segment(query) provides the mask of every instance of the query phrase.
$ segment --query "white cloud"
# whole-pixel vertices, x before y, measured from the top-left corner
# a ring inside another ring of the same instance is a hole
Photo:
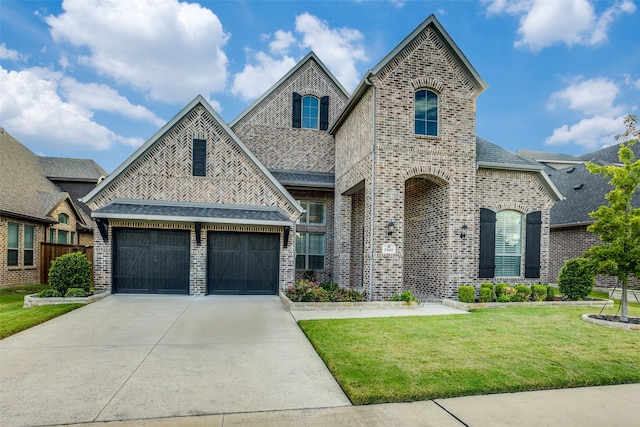
[[[101,74],[106,75],[140,90],[148,91],[149,95],[154,99],[175,103],[185,103],[198,93],[207,94],[224,90],[227,76],[227,58],[223,48],[229,36],[223,30],[220,19],[208,9],[194,3],[186,3],[175,0],[140,0],[132,1],[110,0],[65,0],[63,5],[64,13],[46,18],[52,36],[56,42],[66,41],[75,46],[88,48],[89,54],[78,58],[79,62],[93,67]]]
[[[242,72],[235,75],[231,91],[234,95],[238,95],[247,100],[255,99],[271,87],[274,83],[288,72],[292,68],[296,65],[296,61],[292,58],[288,56],[278,59],[272,57],[263,52],[258,52],[255,57],[256,65],[247,64]]]
[[[348,28],[331,29],[327,23],[308,13],[304,13],[296,17],[296,31],[302,34],[302,46],[312,49],[343,85],[349,90],[354,89],[361,77],[360,73],[356,67],[356,62],[368,60],[365,49],[361,42],[364,37],[360,31]]]
[[[586,115],[596,115],[608,117],[612,117],[623,113],[625,108],[620,105],[614,105],[615,99],[619,93],[619,89],[616,83],[605,78],[595,78],[587,80],[579,80],[571,84],[566,88],[551,95],[550,109],[554,109],[558,103],[572,110],[581,112]]]
[[[6,47],[5,43],[1,43],[3,44],[0,44],[0,59],[5,60],[19,61],[24,59],[24,56],[22,55],[17,51]]]
[[[284,55],[288,53],[290,47],[296,43],[296,39],[291,32],[286,32],[281,30],[277,30],[274,35],[274,40],[269,43],[269,47],[271,54]]]
[[[0,103],[0,122],[16,135],[37,138],[36,147],[42,149],[54,146],[72,148],[92,148],[96,150],[104,150],[117,143],[133,146],[139,146],[143,141],[138,138],[130,138],[119,135],[93,120],[93,110],[110,111],[159,124],[160,120],[142,107],[133,105],[108,87],[101,85],[86,85],[65,77],[60,73],[41,68],[32,68],[20,71],[6,70],[0,66],[0,83],[3,93]],[[60,93],[65,93],[68,99],[64,100]]]
[[[624,130],[624,124],[622,116],[615,118],[598,116],[584,119],[576,124],[570,126],[564,125],[554,130],[552,135],[545,140],[545,144],[552,145],[563,145],[571,143],[584,147],[586,149],[591,150],[614,144],[614,136],[620,133]]]
[[[624,105],[616,105],[615,102],[620,90],[616,83],[605,78],[596,78],[587,80],[576,80],[564,89],[552,94],[548,106],[549,110],[558,110],[562,108],[567,108],[587,117],[583,118],[577,123],[570,125],[565,124],[553,131],[552,135],[545,139],[545,144],[554,145],[574,144],[590,150],[614,143],[614,136],[624,130],[623,118],[629,108]]]
[[[568,46],[579,45],[594,45],[602,43],[607,40],[609,28],[615,19],[623,13],[634,13],[636,6],[631,0],[624,0],[614,3],[598,16],[592,1],[588,0],[565,0],[559,1],[537,0],[483,0],[489,14],[508,14],[520,17],[520,25],[518,32],[521,38],[514,43],[516,47],[527,47],[533,51],[538,51],[546,47],[562,42]]]
[[[293,57],[288,54],[291,47],[296,46],[306,49],[312,49],[323,62],[335,75],[338,80],[348,89],[353,89],[359,81],[360,75],[356,67],[357,61],[364,61],[368,59],[361,41],[364,37],[359,31],[347,28],[333,29],[329,27],[327,23],[308,13],[304,13],[296,17],[296,32],[302,36],[302,40],[298,41],[292,33],[279,30],[274,33],[273,37],[264,34],[260,37],[263,41],[272,40],[269,44],[269,54],[261,51],[255,54],[254,64],[247,64],[242,72],[235,75],[232,87],[232,93],[248,100],[256,98],[266,91],[279,79],[298,63]]]

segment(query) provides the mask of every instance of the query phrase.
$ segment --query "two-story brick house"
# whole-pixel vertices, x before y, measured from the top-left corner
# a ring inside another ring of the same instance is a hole
[[[517,156],[475,136],[475,99],[487,86],[434,16],[430,16],[363,78],[351,96],[312,52],[228,126],[202,97],[198,96],[83,199],[97,220],[94,270],[95,286],[115,292],[275,294],[293,282],[295,275],[313,269],[321,280],[330,279],[367,293],[373,299],[382,299],[403,288],[438,297],[455,295],[458,285],[489,281],[546,282],[549,241],[549,209],[561,197],[539,164]]]

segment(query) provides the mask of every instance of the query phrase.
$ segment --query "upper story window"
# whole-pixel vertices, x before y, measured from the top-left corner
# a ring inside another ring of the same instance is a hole
[[[67,214],[61,213],[58,216],[58,222],[62,224],[69,224],[69,217]]]
[[[194,139],[192,149],[192,176],[206,176],[206,140],[198,139]]]
[[[438,96],[435,92],[425,89],[415,92],[415,134],[417,135],[438,136]]]
[[[522,215],[515,211],[507,210],[496,213],[495,234],[495,276],[520,276],[520,271],[522,248]]]
[[[317,201],[299,201],[300,205],[304,208],[306,212],[304,213],[298,221],[298,224],[311,225],[326,225],[326,203]]]
[[[293,93],[292,124],[293,128],[300,128],[326,130],[328,129],[329,96],[325,96],[320,98],[310,95],[303,96],[297,93]]]

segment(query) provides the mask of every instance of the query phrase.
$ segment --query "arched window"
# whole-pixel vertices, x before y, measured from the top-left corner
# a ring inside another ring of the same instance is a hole
[[[417,135],[438,136],[438,95],[433,91],[424,89],[415,92],[415,134]]]
[[[520,271],[522,248],[522,214],[515,211],[507,210],[496,213],[495,234],[495,276],[520,276]]]
[[[62,224],[68,224],[69,222],[69,217],[67,214],[61,213],[58,216],[58,222]]]
[[[311,96],[306,96],[302,98],[302,128],[314,129],[318,129],[319,123],[319,101],[317,97]]]

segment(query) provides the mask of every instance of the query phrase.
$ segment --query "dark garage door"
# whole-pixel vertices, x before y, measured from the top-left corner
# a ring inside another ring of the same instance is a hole
[[[113,242],[113,292],[130,293],[174,294],[189,294],[189,276],[190,232],[186,230],[121,229],[115,228]]]
[[[277,294],[278,288],[279,258],[279,246],[280,236],[276,234],[221,232],[208,232],[208,293],[213,294],[253,294],[270,295]]]

